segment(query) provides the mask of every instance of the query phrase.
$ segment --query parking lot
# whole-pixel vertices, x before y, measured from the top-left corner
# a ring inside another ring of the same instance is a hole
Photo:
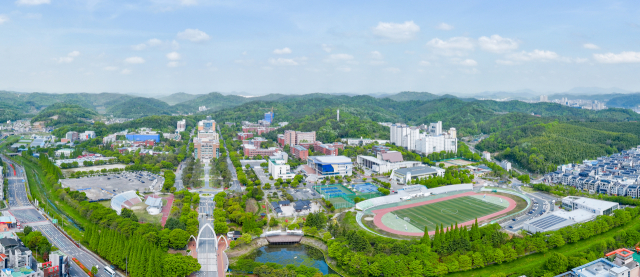
[[[304,188],[306,189],[288,189],[287,192],[291,195],[292,195],[295,200],[306,200],[317,199],[321,197],[320,194],[319,194],[312,189],[308,188]]]
[[[146,172],[125,172],[116,174],[104,174],[99,176],[78,178],[79,179],[64,179],[60,180],[64,188],[85,192],[88,198],[95,201],[102,200],[107,200],[120,193],[131,190],[136,190],[142,192],[155,192],[160,191],[164,182],[164,178],[154,174]]]

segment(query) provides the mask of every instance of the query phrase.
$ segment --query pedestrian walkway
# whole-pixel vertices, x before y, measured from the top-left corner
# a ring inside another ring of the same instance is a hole
[[[172,205],[174,200],[174,198],[173,194],[172,194],[165,198],[163,198],[167,200],[167,203],[164,207],[163,205],[162,213],[163,215],[161,220],[161,224],[164,228],[164,226],[170,214]]]

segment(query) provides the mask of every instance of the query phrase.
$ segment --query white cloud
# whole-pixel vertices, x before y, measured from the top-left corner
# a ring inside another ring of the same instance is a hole
[[[58,63],[70,63],[75,59],[72,57],[61,57],[57,59]]]
[[[180,0],[180,4],[182,5],[189,6],[193,5],[197,5],[199,3],[195,0]]]
[[[299,65],[297,64],[299,63],[292,59],[279,58],[275,59],[271,58],[270,60],[269,58],[269,63],[273,65],[277,65],[292,66]]]
[[[286,47],[282,49],[276,49],[272,52],[275,54],[291,54],[292,52],[292,50],[290,48]]]
[[[160,39],[154,38],[149,40],[148,40],[147,44],[150,46],[157,46],[162,44],[162,41]]]
[[[330,45],[326,44],[322,44],[322,48],[325,52],[330,53],[333,49],[334,48]]]
[[[540,50],[536,49],[531,52],[522,51],[522,52],[512,54],[508,55],[508,59],[509,58],[516,61],[523,61],[546,60],[554,60],[559,58],[560,57],[557,53],[550,51]]]
[[[446,23],[441,23],[436,26],[436,29],[448,31],[454,29],[454,26],[450,25]]]
[[[585,43],[587,44],[583,44],[583,47],[587,49],[597,50],[601,48],[600,47],[594,44],[590,43]]]
[[[474,42],[472,39],[465,37],[454,37],[445,41],[438,38],[434,38],[425,44],[432,49],[437,54],[448,56],[462,56],[467,55],[469,51],[473,51],[475,47]]]
[[[428,66],[432,64],[428,61],[420,61],[419,64],[421,66]]]
[[[394,41],[404,41],[413,39],[420,30],[420,27],[412,21],[407,21],[403,23],[379,22],[377,26],[373,28],[373,33],[378,36]]]
[[[141,64],[145,62],[145,60],[144,59],[140,57],[134,56],[135,57],[130,57],[125,59],[124,61],[125,63],[134,64]]]
[[[455,63],[460,65],[467,66],[477,66],[478,63],[474,60],[470,59],[466,59],[464,60],[454,60]]]
[[[391,67],[387,68],[385,68],[385,72],[386,71],[394,73],[397,73],[401,71],[399,68]]]
[[[171,44],[172,49],[174,50],[178,50],[180,47],[179,43],[175,40],[173,40]]]
[[[327,62],[331,62],[348,61],[353,60],[353,56],[348,54],[330,54],[328,58],[323,61]]]
[[[383,59],[383,55],[380,52],[376,51],[372,51],[371,54],[371,58],[374,59]]]
[[[609,63],[613,64],[618,63],[640,63],[640,52],[625,51],[618,54],[612,53],[598,54],[594,54],[595,60],[601,63]]]
[[[471,39],[464,37],[452,37],[448,41],[444,41],[438,38],[433,39],[427,43],[427,46],[434,48],[443,49],[455,49],[472,50],[474,49],[474,45]]]
[[[132,71],[129,69],[124,69],[119,73],[124,74],[126,75],[131,73]]]
[[[50,0],[19,0],[15,2],[18,5],[28,5],[32,6],[44,4],[50,4]]]
[[[515,65],[516,63],[514,61],[508,60],[496,60],[496,63],[502,65]]]
[[[179,53],[175,52],[171,52],[166,55],[167,59],[174,61],[180,60],[181,59],[181,55]]]
[[[68,52],[67,56],[56,59],[58,62],[59,63],[69,63],[73,62],[74,58],[80,55],[80,52],[78,51],[73,51],[69,53]]]
[[[186,29],[186,30],[177,34],[178,39],[188,40],[194,42],[201,42],[206,41],[210,39],[210,36],[208,35],[204,32],[197,29]]]
[[[344,72],[350,72],[351,70],[351,68],[347,66],[339,66],[341,67],[337,67],[336,70]]]
[[[519,45],[519,42],[515,40],[507,38],[504,38],[498,35],[493,35],[490,37],[483,36],[478,39],[479,44],[482,49],[490,52],[499,53],[503,53],[508,51],[517,49]]]
[[[167,65],[169,67],[176,67],[180,64],[176,61],[170,61],[172,62],[168,62]]]
[[[118,70],[118,67],[112,66],[107,66],[103,68],[104,70],[109,71],[114,71]]]
[[[132,49],[138,51],[140,51],[146,49],[147,45],[143,43],[141,44],[131,46]]]
[[[2,24],[9,21],[9,17],[8,17],[4,15],[0,15],[0,24]]]

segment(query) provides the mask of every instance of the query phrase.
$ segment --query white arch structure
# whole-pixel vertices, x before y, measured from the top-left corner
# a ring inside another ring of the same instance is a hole
[[[226,244],[226,249],[224,250],[229,249],[229,242],[227,238],[225,237],[227,236],[222,235],[220,237],[219,235],[217,242],[218,242],[218,244],[221,239],[225,239],[224,240]]]
[[[196,240],[196,249],[198,249],[200,244],[200,240],[212,240],[216,241],[215,246],[214,244],[215,252],[217,252],[218,248],[216,239],[217,239],[216,233],[210,223],[206,223],[200,230],[198,234],[198,236]],[[202,238],[202,232],[207,228],[209,228],[213,234],[213,237],[211,238]]]

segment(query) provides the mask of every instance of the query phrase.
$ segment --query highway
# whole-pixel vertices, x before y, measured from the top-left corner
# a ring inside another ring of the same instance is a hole
[[[54,245],[71,257],[74,257],[89,269],[94,265],[98,265],[100,269],[96,276],[101,277],[108,277],[103,269],[106,264],[96,258],[97,255],[88,253],[88,251],[78,247],[70,240],[48,220],[46,216],[37,211],[27,198],[25,183],[26,177],[22,167],[3,156],[2,159],[10,168],[9,164],[13,164],[16,171],[16,176],[11,169],[7,175],[9,185],[8,190],[10,206],[9,212],[13,214],[17,219],[22,218],[21,224],[28,225],[42,232],[49,240]],[[89,276],[70,260],[70,276]]]

